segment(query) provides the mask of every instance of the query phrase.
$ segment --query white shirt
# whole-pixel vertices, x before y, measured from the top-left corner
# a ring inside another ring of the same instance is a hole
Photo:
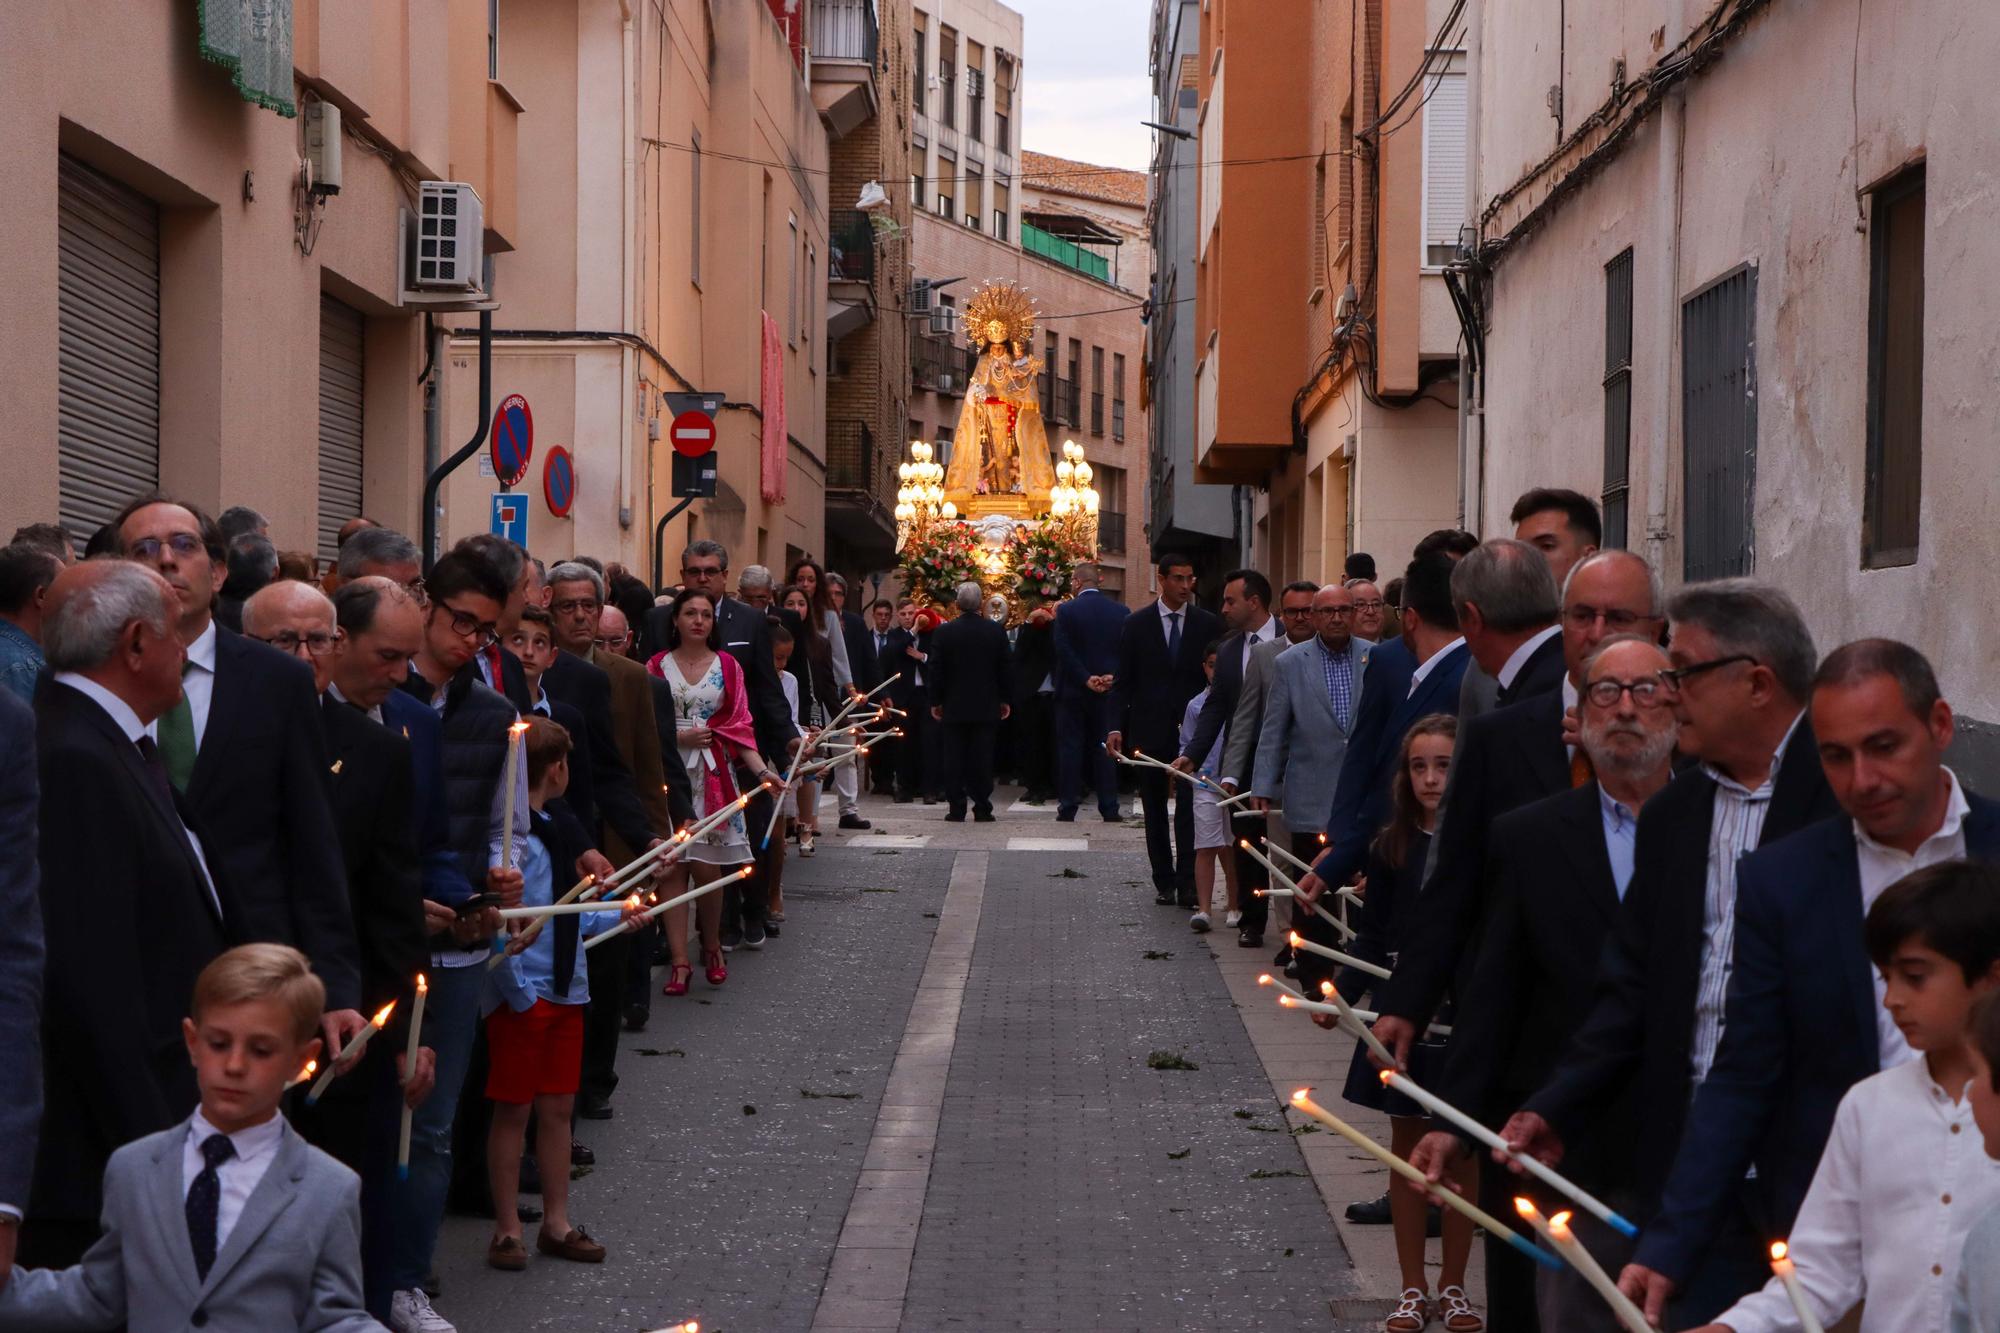
[[[246,1203],[272,1163],[286,1127],[282,1116],[274,1114],[268,1121],[228,1136],[237,1154],[217,1168],[219,1201],[215,1251],[219,1256]],[[200,1144],[219,1131],[197,1109],[188,1124],[182,1155],[183,1198],[205,1166]]]
[[[202,633],[185,651],[189,669],[184,672],[182,685],[189,704],[197,750],[205,736],[205,731],[210,712],[215,678],[217,626],[212,617]],[[157,736],[156,729],[148,733]]]
[[[1962,822],[1969,808],[1955,775],[1946,769],[1950,790],[1945,816],[1938,830],[1922,843],[1913,855],[1879,843],[1866,834],[1857,821],[1853,825],[1862,895],[1863,916],[1888,886],[1917,869],[1966,856]],[[1883,1005],[1886,983],[1879,970],[1872,970],[1877,1001],[1876,1016],[1881,1067],[1885,1068],[1912,1059],[1915,1054]]]
[[[1495,678],[1501,690],[1510,688],[1530,657],[1548,640],[1560,632],[1560,625],[1551,625],[1520,644],[1503,665]]]
[[[1241,647],[1240,670],[1246,675],[1251,653],[1256,645],[1276,637],[1277,633],[1274,623],[1274,618],[1267,614],[1263,622],[1259,625],[1245,631]]]
[[[1701,769],[1716,785],[1708,849],[1704,905],[1704,928],[1691,1055],[1691,1083],[1697,1089],[1713,1063],[1722,1035],[1728,979],[1732,971],[1737,867],[1739,858],[1758,847],[1785,752],[1805,713],[1801,709],[1779,743],[1763,782],[1753,792],[1706,762]]]
[[[143,736],[153,736],[153,727],[141,723],[133,709],[120,697],[94,680],[75,672],[57,672],[52,678],[83,693],[107,712],[134,745]],[[176,811],[175,818],[194,853],[218,916],[222,916],[222,909],[206,859],[206,854],[198,837],[180,820]]]
[[[1912,1060],[1864,1080],[1849,1090],[1838,1108],[1831,1135],[1788,1240],[1797,1278],[1818,1319],[1829,1328],[1858,1303],[1864,1303],[1860,1333],[1902,1333],[1945,1329],[1951,1293],[1966,1235],[1980,1218],[2000,1203],[2000,1164],[1986,1157],[1966,1094],[1955,1101],[1932,1080],[1926,1061]],[[1780,1281],[1774,1277],[1765,1287],[1741,1300],[1717,1320],[1739,1333],[1772,1333],[1801,1327]]]
[[[1442,657],[1464,644],[1465,640],[1460,635],[1433,654],[1417,667],[1413,674],[1406,698],[1412,695]]]
[[[1156,611],[1160,618],[1163,638],[1171,643],[1176,622],[1184,637],[1186,631],[1188,606],[1184,604],[1178,611],[1168,607],[1163,599],[1156,599]],[[1178,623],[1169,618],[1178,616]]]
[[[329,682],[327,691],[336,701],[346,704],[352,704],[340,690],[336,683]],[[379,704],[371,708],[364,710],[366,716],[377,723],[385,725],[382,709]]]
[[[1560,689],[1565,713],[1578,713],[1580,693],[1576,684],[1566,672],[1561,683]],[[1573,743],[1565,746],[1567,756],[1573,761],[1577,748]]]

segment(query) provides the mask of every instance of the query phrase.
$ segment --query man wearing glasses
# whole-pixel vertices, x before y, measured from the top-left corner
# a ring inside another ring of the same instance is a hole
[[[214,521],[193,506],[153,494],[133,501],[112,521],[122,554],[157,570],[173,589],[178,605],[177,632],[186,650],[182,700],[152,725],[155,741],[170,778],[213,839],[212,853],[238,894],[237,924],[243,941],[286,943],[306,953],[328,990],[323,1036],[333,1050],[361,1028],[359,967],[341,867],[339,840],[325,792],[326,759],[318,721],[312,672],[304,664],[217,625],[212,612],[224,568],[224,545]]]
[[[1345,584],[1353,599],[1353,634],[1372,643],[1380,641],[1387,616],[1387,607],[1381,590],[1372,580],[1354,579]]]

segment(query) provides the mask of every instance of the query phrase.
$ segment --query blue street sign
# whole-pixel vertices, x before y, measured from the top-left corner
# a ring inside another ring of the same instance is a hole
[[[523,493],[497,492],[492,495],[490,531],[494,535],[508,539],[523,547],[528,545],[528,497]]]

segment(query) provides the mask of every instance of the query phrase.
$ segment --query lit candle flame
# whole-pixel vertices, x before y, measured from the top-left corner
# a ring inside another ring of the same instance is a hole
[[[1279,996],[1278,1001],[1281,1007],[1293,1007],[1296,1002],[1291,995],[1288,994]]]
[[[1247,839],[1239,839],[1238,846],[1245,851],[1251,850],[1251,846]]]
[[[1788,1254],[1788,1244],[1784,1241],[1774,1241],[1770,1246],[1770,1254],[1774,1262],[1784,1260]]]
[[[1524,1197],[1516,1196],[1513,1202],[1517,1212],[1523,1219],[1532,1220],[1538,1215],[1538,1211],[1532,1201]]]
[[[1273,980],[1270,974],[1265,973],[1258,976],[1257,983],[1261,986],[1273,985]]]
[[[1569,1221],[1572,1215],[1571,1211],[1563,1210],[1551,1216],[1548,1221],[1552,1231],[1559,1237],[1567,1235]]]
[[[427,993],[427,979],[425,974],[419,973],[416,979],[415,985],[417,994],[422,995]]]
[[[1333,994],[1335,990],[1333,983],[1329,980],[1323,980],[1320,984],[1320,990],[1323,996],[1329,996]]]
[[[1291,1101],[1295,1104],[1304,1104],[1308,1099],[1310,1088],[1301,1088],[1296,1090],[1292,1096]]]
[[[515,735],[519,735],[529,730],[530,724],[525,720],[520,720],[510,726],[509,731]]]
[[[312,1078],[318,1069],[318,1062],[314,1059],[309,1059],[294,1078],[286,1084],[287,1088],[303,1084]]]
[[[1378,1076],[1385,1086],[1389,1084],[1393,1076],[1396,1071],[1389,1069],[1378,1070]]]
[[[373,1027],[379,1030],[384,1027],[396,1005],[397,1001],[392,1000],[376,1013],[370,1021]]]

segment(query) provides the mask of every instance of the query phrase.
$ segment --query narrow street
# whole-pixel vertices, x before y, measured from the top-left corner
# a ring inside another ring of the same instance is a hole
[[[441,1307],[466,1329],[642,1330],[693,1317],[710,1333],[820,1329],[1295,1329],[1363,1312],[1353,1298],[1393,1288],[1357,1272],[1332,1219],[1349,1199],[1379,1193],[1380,1175],[1343,1176],[1348,1156],[1319,1137],[1287,1134],[1273,1082],[1308,1054],[1333,1089],[1351,1046],[1251,997],[1269,952],[1237,951],[1233,934],[1190,935],[1183,913],[1153,905],[1139,829],[1056,823],[1052,810],[1005,809],[996,825],[944,823],[941,808],[866,802],[874,831],[825,838],[818,858],[788,861],[785,933],[761,952],[734,952],[726,986],[656,1003],[648,1030],[624,1037],[616,1119],[579,1127],[598,1164],[574,1184],[573,1215],[612,1248],[602,1269],[539,1261],[518,1277],[483,1267],[484,1222],[452,1218],[440,1249]],[[1184,1058],[1192,1069],[1149,1069],[1155,1051]]]

